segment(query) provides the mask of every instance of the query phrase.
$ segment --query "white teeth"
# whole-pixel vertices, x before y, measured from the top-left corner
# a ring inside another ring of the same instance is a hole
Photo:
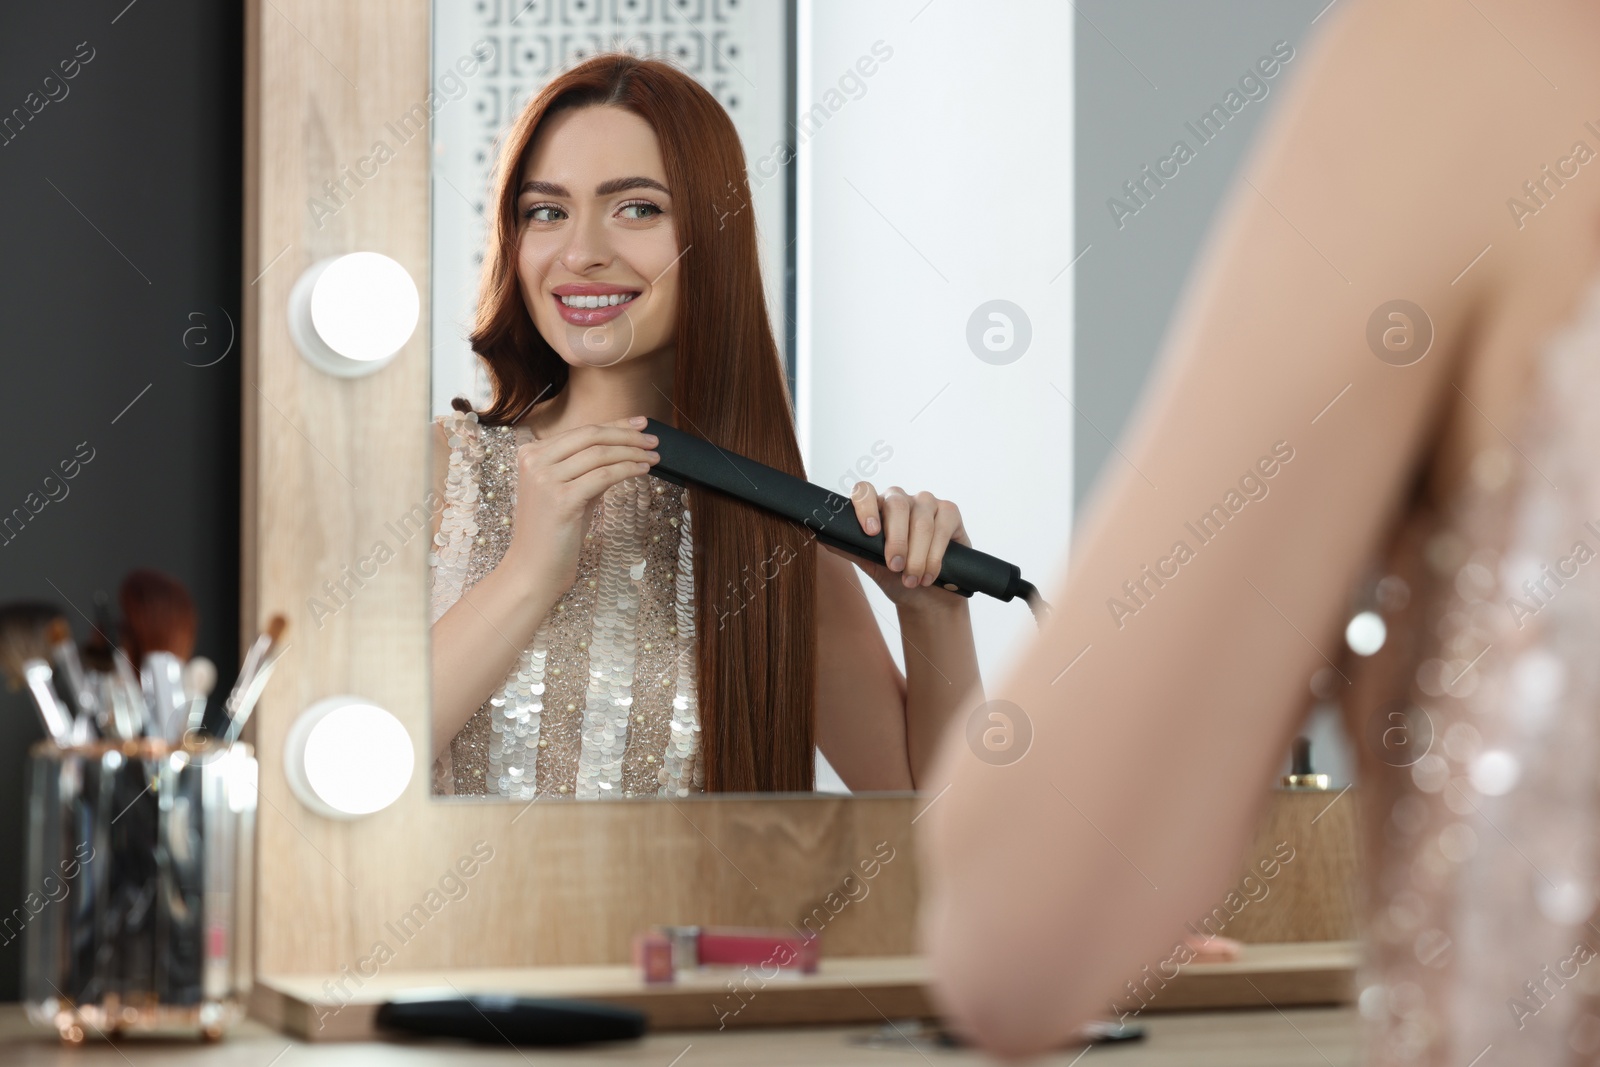
[[[595,308],[605,306],[610,306],[631,301],[638,294],[630,293],[615,293],[599,296],[572,296],[562,295],[558,297],[565,306],[576,308]]]

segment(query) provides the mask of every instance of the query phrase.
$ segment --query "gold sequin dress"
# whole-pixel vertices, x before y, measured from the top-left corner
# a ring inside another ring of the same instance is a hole
[[[1393,546],[1376,591],[1391,634],[1380,653],[1347,668],[1355,685],[1347,710],[1362,758],[1359,792],[1366,840],[1364,905],[1366,953],[1359,980],[1366,1064],[1454,1066],[1600,1064],[1600,654],[1600,291],[1595,286],[1572,324],[1545,346],[1523,423],[1476,456],[1461,489],[1443,508],[1414,511]]]
[[[648,474],[627,479],[606,491],[592,514],[573,586],[561,597],[494,693],[483,703],[433,763],[434,793],[528,799],[546,797],[585,799],[687,795],[704,789],[696,692],[693,561],[689,491]],[[510,543],[516,507],[516,446],[532,438],[526,428],[481,426],[475,413],[453,412],[441,418],[450,451],[442,517],[429,559],[432,581],[431,622],[435,622],[499,563]]]

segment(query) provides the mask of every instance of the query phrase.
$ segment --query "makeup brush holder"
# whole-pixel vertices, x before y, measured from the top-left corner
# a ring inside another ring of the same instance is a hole
[[[252,862],[258,767],[248,745],[186,745],[143,739],[63,748],[45,742],[33,747],[29,768],[29,823],[24,907],[10,917],[0,916],[0,937],[17,937],[14,923],[22,922],[25,1007],[32,1021],[55,1028],[68,1044],[133,1031],[191,1032],[211,1041],[244,1016],[252,975],[253,893]]]

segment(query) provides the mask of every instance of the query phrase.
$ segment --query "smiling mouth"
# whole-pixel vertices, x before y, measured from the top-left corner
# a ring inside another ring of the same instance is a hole
[[[557,295],[558,301],[565,307],[577,309],[590,309],[628,303],[636,297],[638,293],[613,293],[601,295]]]
[[[599,326],[617,319],[627,313],[632,303],[641,293],[625,291],[599,294],[551,294],[556,302],[558,316],[570,326],[587,328]]]

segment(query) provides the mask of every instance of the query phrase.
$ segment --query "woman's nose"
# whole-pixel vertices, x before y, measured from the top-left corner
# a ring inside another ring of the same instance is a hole
[[[581,213],[574,218],[574,224],[567,229],[568,239],[561,253],[562,264],[572,273],[583,273],[591,268],[604,265],[613,257],[601,218],[596,213]]]

